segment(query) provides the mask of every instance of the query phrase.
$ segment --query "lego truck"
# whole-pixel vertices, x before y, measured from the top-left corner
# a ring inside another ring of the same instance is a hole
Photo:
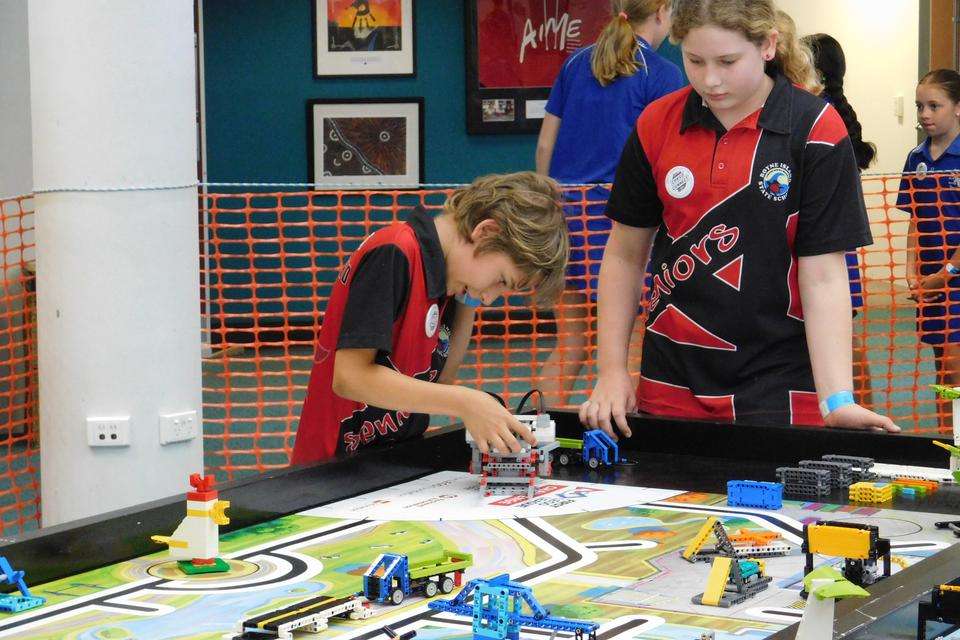
[[[607,466],[615,464],[620,461],[618,445],[611,437],[600,429],[585,431],[582,439],[566,438],[556,438],[559,447],[554,453],[555,460],[561,465],[565,466],[572,463],[581,462],[591,469],[597,469],[602,465]]]
[[[406,555],[391,553],[382,553],[369,567],[363,577],[363,594],[369,601],[399,605],[409,596],[421,594],[429,598],[435,596],[439,592],[447,594],[462,583],[462,573],[472,565],[472,554],[442,549],[427,559],[412,563]]]

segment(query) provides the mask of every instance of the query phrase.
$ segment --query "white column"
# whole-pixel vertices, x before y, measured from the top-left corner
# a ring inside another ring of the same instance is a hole
[[[196,183],[196,143],[193,9],[192,0],[29,0],[29,30],[35,200],[37,215],[37,262],[41,469],[43,524],[47,526],[183,492],[189,473],[202,471],[202,438],[161,446],[158,415],[194,410],[200,423],[201,389],[197,200]],[[87,417],[130,416],[130,446],[96,449],[87,445]]]

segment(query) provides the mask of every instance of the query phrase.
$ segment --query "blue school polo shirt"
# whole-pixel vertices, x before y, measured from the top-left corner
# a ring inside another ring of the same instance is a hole
[[[940,157],[934,160],[931,155],[929,138],[909,153],[903,170],[906,175],[901,181],[896,207],[909,212],[916,223],[919,267],[921,276],[939,272],[960,243],[960,173],[931,176],[932,172],[960,172],[960,136],[949,145]],[[924,304],[918,310],[922,342],[941,345],[944,341],[960,342],[960,278],[954,277],[949,280],[949,310],[945,304]]]
[[[960,174],[929,176],[935,172],[960,171],[960,137],[957,137],[937,160],[931,157],[929,138],[909,153],[903,171],[913,176],[905,176],[901,182],[897,203],[897,207],[910,212],[917,223],[919,254],[922,276],[940,271],[949,256],[944,250],[945,246],[954,248],[960,245]],[[914,191],[909,191],[911,185]]]
[[[546,108],[547,112],[562,119],[550,166],[550,176],[562,183],[612,183],[623,147],[640,114],[649,103],[684,86],[683,77],[678,67],[657,54],[644,39],[638,37],[637,61],[642,65],[632,76],[620,77],[606,87],[601,86],[592,73],[591,60],[594,45],[579,49],[566,60],[551,91]]]

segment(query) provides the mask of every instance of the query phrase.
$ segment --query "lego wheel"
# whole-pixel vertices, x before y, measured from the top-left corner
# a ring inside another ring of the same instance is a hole
[[[565,453],[560,453],[557,459],[559,464],[563,466],[570,464],[571,460],[569,454]]]
[[[439,586],[442,593],[447,594],[452,593],[454,586],[454,579],[448,576],[443,578]]]
[[[438,591],[438,583],[431,580],[426,583],[424,588],[424,592],[427,597],[432,597],[436,595]]]
[[[398,587],[391,592],[390,596],[390,600],[393,605],[398,605],[402,603],[405,597],[403,590]]]
[[[588,459],[587,464],[590,469],[597,469],[600,465],[600,460],[595,457],[592,457]]]

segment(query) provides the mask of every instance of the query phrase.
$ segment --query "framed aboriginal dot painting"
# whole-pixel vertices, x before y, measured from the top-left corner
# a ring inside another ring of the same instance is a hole
[[[308,177],[318,188],[331,187],[349,189],[407,187],[415,187],[423,182],[423,132],[424,104],[422,98],[378,98],[374,99],[314,99],[307,102],[308,156]]]

